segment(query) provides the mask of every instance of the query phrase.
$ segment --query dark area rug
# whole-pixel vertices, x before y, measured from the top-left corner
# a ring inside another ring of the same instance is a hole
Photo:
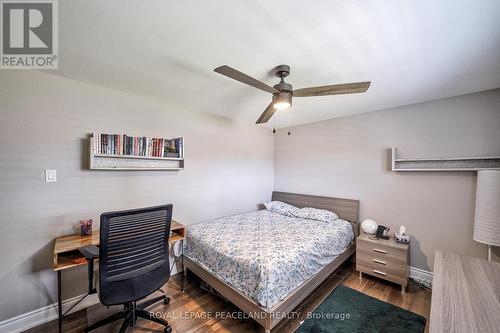
[[[419,333],[424,332],[426,321],[424,317],[393,305],[379,300],[342,285],[340,285],[330,294],[302,324],[295,332],[300,333],[345,332],[391,332]]]

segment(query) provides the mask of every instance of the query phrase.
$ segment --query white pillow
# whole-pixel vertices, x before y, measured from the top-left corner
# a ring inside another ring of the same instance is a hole
[[[329,223],[334,221],[338,219],[338,215],[331,211],[323,209],[318,209],[309,207],[305,207],[301,209],[298,209],[295,213],[295,217],[320,221]]]
[[[272,212],[291,217],[295,217],[295,213],[296,215],[300,209],[294,206],[285,203],[280,201],[272,201],[264,203],[264,205],[268,211]]]

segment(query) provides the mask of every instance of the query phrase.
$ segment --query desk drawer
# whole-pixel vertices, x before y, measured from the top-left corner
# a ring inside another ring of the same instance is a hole
[[[357,243],[357,252],[362,254],[364,256],[371,257],[375,257],[381,260],[389,262],[393,262],[407,265],[408,257],[407,251],[388,246],[380,245],[372,242],[362,241]]]

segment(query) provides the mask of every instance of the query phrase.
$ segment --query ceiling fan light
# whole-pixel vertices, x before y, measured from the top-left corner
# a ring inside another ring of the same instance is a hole
[[[275,103],[274,106],[275,109],[282,110],[290,108],[292,106],[289,103],[285,102],[281,102],[279,103]]]
[[[274,96],[274,108],[278,110],[282,110],[290,108],[292,104],[292,96],[290,92],[281,92],[275,95]]]

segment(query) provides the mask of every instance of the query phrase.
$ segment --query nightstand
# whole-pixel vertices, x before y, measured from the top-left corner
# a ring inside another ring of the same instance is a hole
[[[408,282],[409,274],[409,244],[405,244],[397,243],[392,237],[388,240],[378,239],[371,235],[365,234],[360,234],[356,240],[356,270],[359,271],[360,277],[364,273],[384,279],[401,285],[401,289],[404,294]]]

